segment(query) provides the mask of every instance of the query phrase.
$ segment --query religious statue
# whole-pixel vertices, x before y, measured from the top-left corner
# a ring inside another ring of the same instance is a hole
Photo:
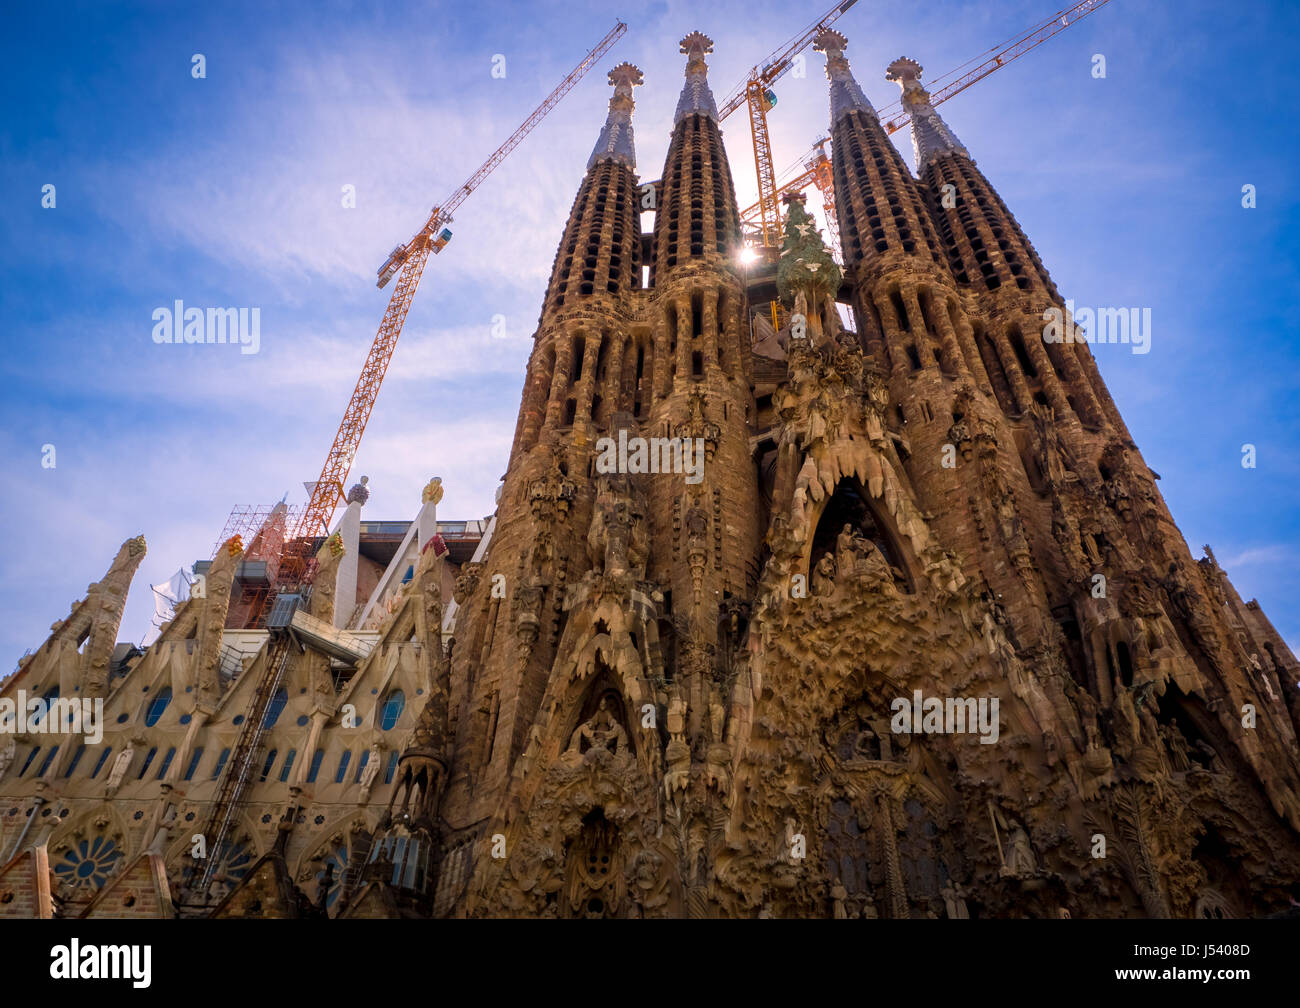
[[[847,572],[853,569],[857,548],[851,524],[845,524],[842,531],[838,535],[836,541],[836,562],[839,569]]]
[[[947,918],[952,919],[969,919],[970,914],[964,896],[964,891],[950,881],[940,889],[940,894],[944,901]]]
[[[1196,747],[1202,754],[1209,772],[1217,774],[1221,774],[1226,772],[1225,765],[1215,749],[1202,739],[1196,741]]]
[[[1175,724],[1170,724],[1161,732],[1169,755],[1172,768],[1174,772],[1184,772],[1190,769],[1190,762],[1186,740]]]
[[[120,786],[130,765],[134,752],[132,746],[128,745],[119,755],[114,762],[107,780],[106,791],[106,797],[113,797]]]
[[[832,905],[832,919],[848,919],[846,904],[848,897],[847,891],[840,880],[836,879],[831,886],[830,893]]]
[[[1006,861],[1006,873],[1022,878],[1030,876],[1037,870],[1036,858],[1027,832],[1019,822],[1015,822],[1010,831]]]
[[[578,726],[571,737],[567,752],[573,753],[586,753],[593,749],[603,749],[613,754],[626,750],[628,742],[627,733],[609,711],[606,697],[602,696],[599,702],[597,710],[592,717]]]
[[[812,587],[814,596],[823,597],[831,595],[834,589],[834,583],[836,575],[836,563],[830,552],[826,552],[815,566]]]
[[[378,742],[371,746],[366,764],[360,776],[361,790],[361,799],[363,804],[368,801],[374,782],[378,774],[382,758]]]

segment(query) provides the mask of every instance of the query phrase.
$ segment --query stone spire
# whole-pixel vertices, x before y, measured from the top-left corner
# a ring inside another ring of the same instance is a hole
[[[587,164],[588,171],[600,160],[613,160],[635,171],[635,152],[632,113],[634,108],[633,87],[643,84],[643,73],[631,63],[623,62],[608,73],[609,83],[614,86],[614,94],[610,101],[607,118]]]
[[[904,57],[892,62],[887,69],[886,79],[898,83],[902,91],[902,106],[911,118],[913,142],[918,173],[935,159],[948,154],[955,154],[971,159],[969,154],[930,103],[929,95],[920,82],[923,68],[914,60]]]
[[[856,110],[877,119],[877,113],[861,89],[850,69],[848,61],[843,52],[847,45],[846,37],[837,31],[828,29],[821,31],[814,42],[814,50],[826,53],[826,73],[830,83],[831,128],[845,115]]]
[[[79,669],[76,681],[85,696],[99,698],[107,697],[112,655],[132,580],[146,553],[146,544],[143,535],[124,542],[103,579],[88,586],[86,598],[73,603],[69,616],[51,626],[51,635],[32,656],[19,665],[29,675],[42,677],[50,670],[58,671],[65,660]]]
[[[686,79],[675,113],[674,126],[686,117],[693,114],[705,115],[716,123],[719,118],[715,101],[707,80],[707,65],[703,57],[713,51],[712,39],[697,31],[686,36],[680,43],[680,52],[689,56],[685,74]]]

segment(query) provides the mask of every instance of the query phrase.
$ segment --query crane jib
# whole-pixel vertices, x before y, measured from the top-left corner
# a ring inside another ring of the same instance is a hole
[[[429,254],[439,252],[451,240],[451,233],[444,225],[451,221],[453,212],[575,85],[598,59],[627,31],[627,25],[620,20],[469,179],[432,212],[423,229],[408,243],[393,252],[379,270],[380,288],[396,275],[398,280],[324,467],[316,486],[332,489],[313,493],[291,536],[286,536],[286,545],[318,529],[327,529],[357,450]],[[302,564],[290,563],[285,571],[289,577],[299,576]]]

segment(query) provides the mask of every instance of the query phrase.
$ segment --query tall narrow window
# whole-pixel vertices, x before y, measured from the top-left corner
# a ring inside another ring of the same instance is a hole
[[[37,746],[33,747],[26,760],[21,771],[18,776],[23,777],[41,750],[41,747]]]
[[[388,696],[383,706],[379,725],[382,730],[389,731],[395,726],[404,708],[405,700],[403,690],[394,690]]]
[[[278,750],[272,749],[268,754],[263,766],[259,779],[262,782],[266,781],[271,773],[276,759],[278,755]]]
[[[98,777],[98,775],[113,751],[113,747],[109,746],[104,749],[96,762],[91,775],[92,780]]]
[[[263,727],[267,729],[274,727],[287,703],[287,691],[281,687],[275,694],[269,704],[264,718]]]
[[[140,769],[137,779],[143,779],[146,773],[151,765],[157,754],[157,747],[152,747],[148,752],[145,760]]]
[[[230,749],[225,747],[221,752],[212,773],[211,780],[218,780],[225,766],[230,754]]]
[[[307,783],[315,783],[324,758],[324,751],[319,748],[313,757],[309,772],[307,779]]]
[[[157,774],[156,779],[161,781],[165,778],[176,753],[176,749],[172,747],[167,750]]]
[[[571,373],[571,383],[575,384],[581,380],[586,347],[585,338],[578,336],[574,338]]]
[[[369,750],[362,752],[361,757],[358,763],[357,770],[355,775],[354,782],[359,784],[362,776],[369,761],[371,754]]]
[[[197,747],[194,751],[184,777],[185,782],[192,780],[196,772],[204,752],[204,747]]]
[[[59,687],[56,685],[44,693],[41,698],[42,702],[40,706],[33,716],[28,720],[29,726],[34,728],[41,724],[49,712],[51,703],[59,697]]]
[[[341,756],[336,775],[335,783],[341,783],[345,780],[351,757],[351,751],[344,751]]]
[[[283,783],[287,781],[291,772],[296,756],[296,750],[290,749],[287,754],[279,776],[279,781]]]
[[[79,746],[68,766],[65,772],[65,778],[71,777],[75,771],[85,752],[86,747],[84,744]]]
[[[400,755],[397,751],[393,751],[389,757],[385,771],[384,782],[387,784],[392,782]]]
[[[56,744],[49,752],[43,761],[37,774],[37,777],[43,777],[56,756],[60,747]]]
[[[151,727],[156,724],[171,702],[173,694],[170,687],[164,687],[151,702],[147,711],[145,721],[146,727]]]

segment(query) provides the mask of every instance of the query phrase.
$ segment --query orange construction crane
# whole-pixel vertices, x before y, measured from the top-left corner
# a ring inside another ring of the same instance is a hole
[[[1034,26],[1021,36],[997,45],[935,80],[936,90],[928,92],[931,106],[937,106],[1051,38],[1083,17],[1105,5],[1110,0],[1083,0],[1073,6],[1058,12]],[[835,215],[830,162],[825,149],[828,138],[822,138],[801,158],[805,171],[774,189],[769,204],[776,205],[784,194],[803,190],[815,184],[822,193],[828,233],[833,251],[839,247],[838,224]],[[895,133],[908,122],[900,100],[878,113],[887,133]],[[766,230],[767,206],[760,190],[760,199],[742,212],[742,224]]]
[[[309,501],[285,534],[274,585],[275,591],[293,588],[308,575],[312,538],[328,534],[330,521],[343,495],[346,480],[429,256],[442,250],[453,236],[448,228],[454,211],[501,163],[628,29],[621,20],[576,66],[517,129],[459,188],[432,209],[426,222],[411,240],[395,248],[378,271],[377,287],[383,288],[395,275],[399,276],[395,287],[319,477],[311,487]],[[263,601],[262,609],[274,591],[269,591]]]
[[[277,578],[281,586],[291,585],[305,574],[310,546],[307,537],[328,534],[329,522],[344,493],[344,484],[429,256],[440,251],[452,237],[447,227],[455,210],[523,140],[628,29],[620,20],[502,145],[450,196],[432,209],[426,223],[409,242],[394,249],[379,270],[377,284],[381,289],[400,270],[396,285],[327,458],[294,535],[290,536]]]
[[[759,222],[761,226],[763,247],[774,248],[780,245],[780,218],[771,147],[767,124],[767,113],[776,103],[776,95],[770,86],[794,65],[795,58],[823,29],[827,28],[857,1],[843,0],[818,21],[775,52],[760,66],[752,68],[746,80],[731,93],[719,109],[719,121],[723,120],[743,103],[748,103],[759,194]],[[774,302],[773,311],[775,324],[776,308]]]
[[[206,893],[228,847],[230,827],[249,780],[265,729],[269,706],[282,680],[294,642],[295,615],[314,574],[310,561],[312,536],[328,534],[328,528],[395,346],[429,256],[441,250],[450,239],[452,213],[628,29],[619,21],[508,139],[451,196],[433,208],[425,224],[409,242],[393,251],[378,272],[381,289],[400,269],[398,281],[327,459],[306,508],[285,536],[273,587],[259,600],[262,609],[271,597],[276,600],[265,620],[270,644],[258,658],[259,682],[247,706],[239,736],[228,761],[204,833],[209,843],[207,862],[190,887],[195,895]],[[265,525],[275,528],[276,536],[263,535],[253,542],[276,540],[290,511],[280,504]],[[246,625],[255,625],[259,614],[254,613]]]

